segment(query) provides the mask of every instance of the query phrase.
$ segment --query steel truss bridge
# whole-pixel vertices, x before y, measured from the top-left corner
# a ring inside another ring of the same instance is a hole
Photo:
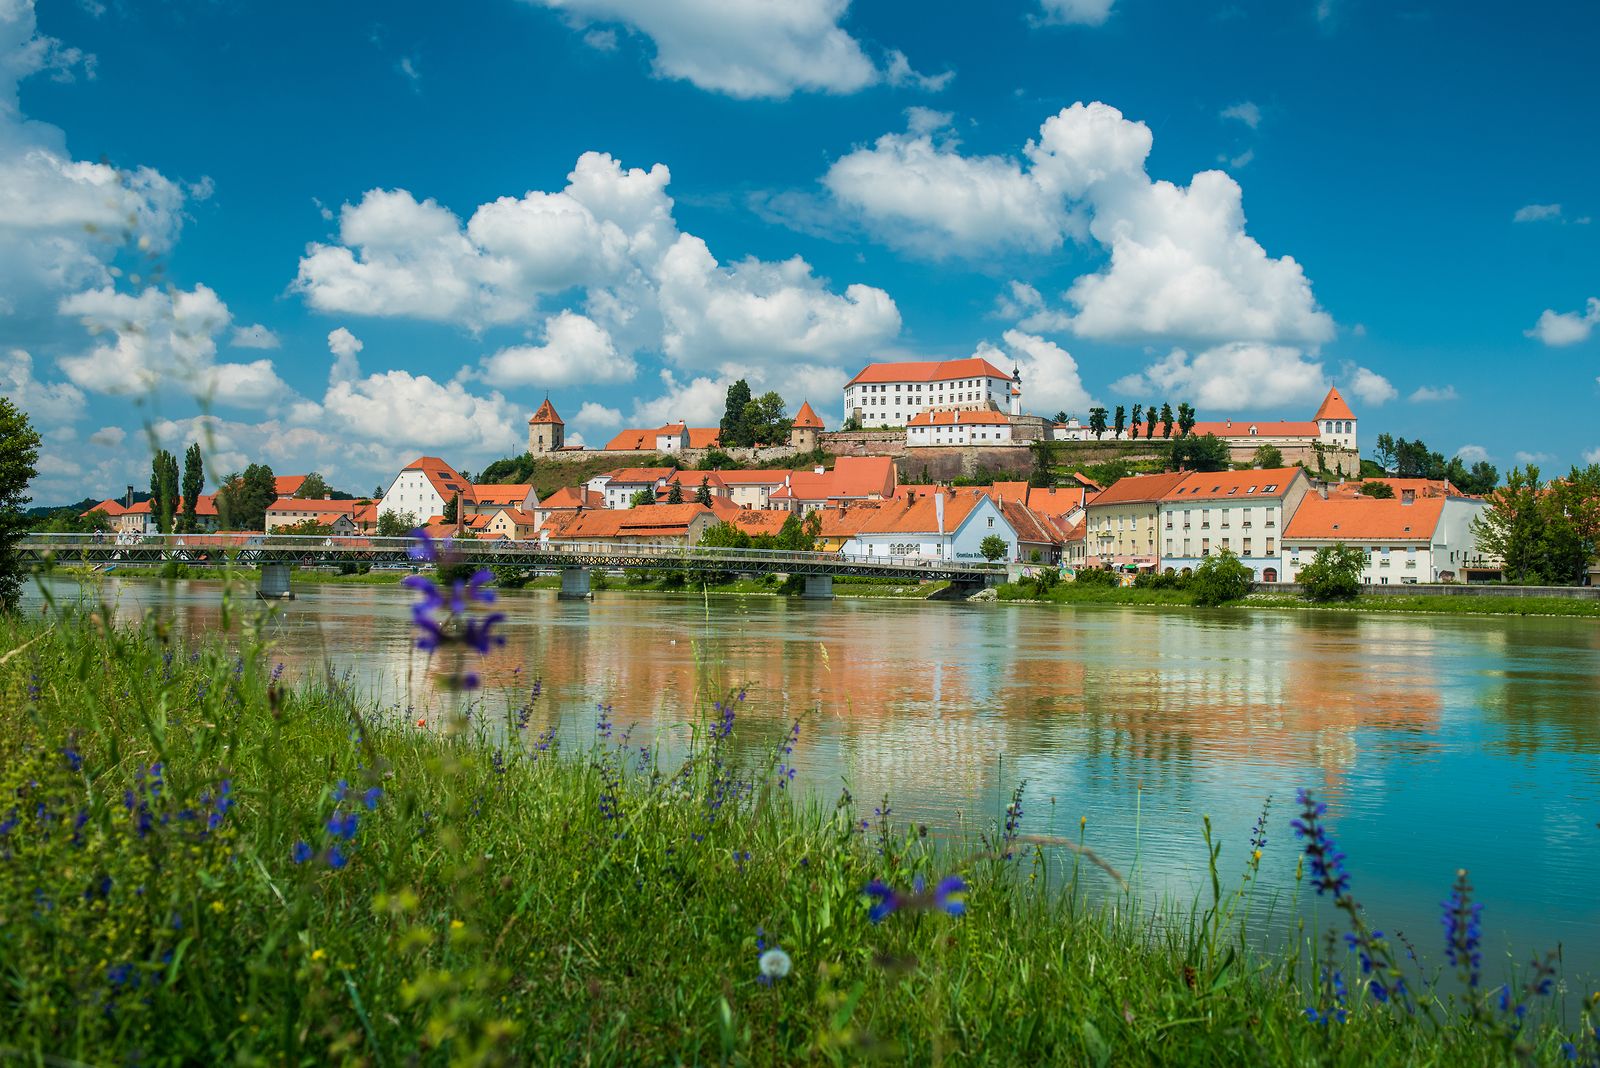
[[[631,544],[566,542],[546,543],[462,539],[448,543],[449,560],[469,565],[513,567],[562,574],[562,596],[587,597],[592,571],[679,570],[700,573],[780,574],[804,577],[807,597],[830,597],[833,577],[891,578],[909,582],[946,581],[958,587],[976,589],[1002,581],[1005,569],[979,562],[818,552],[720,548],[654,543]],[[19,545],[23,558],[37,563],[137,566],[185,565],[259,567],[262,571],[261,596],[288,597],[291,568],[361,564],[380,567],[419,566],[410,554],[417,544],[412,537],[309,536],[242,534],[136,535],[108,534],[30,534]]]

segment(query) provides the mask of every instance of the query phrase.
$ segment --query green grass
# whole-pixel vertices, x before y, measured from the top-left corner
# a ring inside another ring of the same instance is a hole
[[[270,652],[226,601],[224,634],[191,648],[162,632],[106,629],[102,612],[0,623],[0,788],[14,799],[0,843],[0,1052],[27,1062],[318,1063],[848,1064],[1479,1065],[1562,1063],[1550,998],[1534,997],[1526,1026],[1513,1034],[1491,1006],[1473,1020],[1413,972],[1417,1014],[1377,1006],[1348,960],[1349,1021],[1324,1028],[1306,1021],[1311,947],[1263,956],[1248,935],[1258,858],[1212,852],[1213,883],[1194,907],[1152,904],[1117,886],[1069,841],[1017,838],[1008,862],[993,838],[940,839],[882,821],[865,826],[851,801],[797,800],[783,785],[781,739],[747,738],[741,703],[705,668],[686,755],[669,759],[613,736],[563,749],[550,741],[560,711],[525,693],[485,695],[466,718],[452,697],[422,711],[374,709],[328,677],[288,686],[272,680]],[[909,907],[873,925],[861,889],[872,878],[903,887],[955,873],[968,883],[965,917]],[[758,982],[758,937],[790,954],[794,971],[768,987]],[[709,727],[723,718],[713,699],[736,709],[727,738]],[[1566,1004],[1569,1027],[1588,1008]]]
[[[1267,593],[1254,593],[1245,602],[1252,606],[1284,608],[1349,610],[1369,612],[1456,615],[1600,617],[1600,600],[1553,597],[1522,597],[1466,594],[1457,596],[1439,595],[1392,595],[1362,593],[1354,602],[1334,602],[1320,606],[1300,597]]]
[[[1031,583],[1003,584],[997,587],[998,600],[1071,605],[1090,604],[1113,605],[1174,605],[1193,606],[1193,597],[1187,590],[1167,589],[1151,589],[1081,584],[1068,581],[1056,584],[1041,596]]]

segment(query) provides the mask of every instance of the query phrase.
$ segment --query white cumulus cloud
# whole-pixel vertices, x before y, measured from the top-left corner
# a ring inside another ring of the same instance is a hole
[[[838,159],[822,180],[838,202],[889,243],[929,257],[986,255],[1008,251],[1049,252],[1072,240],[1093,240],[1109,257],[1104,269],[1078,277],[1064,295],[1070,307],[1051,318],[1081,336],[1109,340],[1164,339],[1216,342],[1251,341],[1318,345],[1334,336],[1333,319],[1318,306],[1302,266],[1290,256],[1272,257],[1246,232],[1241,187],[1219,170],[1196,173],[1186,187],[1149,178],[1144,165],[1153,143],[1149,128],[1104,103],[1074,104],[1046,120],[1018,156],[964,156],[957,141],[914,120],[907,132],[889,134]]]
[[[885,68],[874,63],[860,42],[839,25],[850,0],[765,0],[729,3],[718,0],[526,0],[565,13],[573,26],[584,31],[591,47],[615,47],[615,36],[595,38],[594,24],[619,24],[649,39],[654,48],[653,70],[657,77],[687,81],[699,88],[739,98],[785,98],[796,92],[851,93],[885,80],[895,84],[916,84],[923,77],[912,72],[904,56],[891,50]],[[923,88],[943,88],[937,78]]]
[[[1365,367],[1346,365],[1345,372],[1349,391],[1364,404],[1371,406],[1379,406],[1398,397],[1398,391],[1386,377]]]
[[[345,327],[338,327],[329,333],[327,340],[330,352],[335,357],[330,373],[330,382],[350,382],[360,377],[359,354],[364,347],[364,343]]]
[[[1052,415],[1060,409],[1085,415],[1095,401],[1083,384],[1077,361],[1069,352],[1054,342],[1013,328],[1002,335],[1003,349],[987,343],[980,344],[974,355],[986,359],[1005,370],[1014,365],[1022,374],[1023,408]]]
[[[34,376],[32,355],[19,347],[0,355],[0,392],[26,413],[34,424],[48,426],[73,422],[82,414],[85,404],[84,394],[78,387],[68,382],[49,384],[38,381]]]
[[[1408,401],[1415,403],[1424,403],[1453,401],[1459,399],[1459,395],[1454,385],[1446,384],[1442,386],[1421,386],[1408,396]]]
[[[1482,446],[1474,444],[1465,444],[1454,451],[1453,456],[1459,458],[1466,463],[1474,463],[1487,460],[1489,456],[1487,449]]]
[[[502,348],[483,362],[483,377],[492,384],[503,387],[523,385],[554,386],[588,382],[612,383],[631,380],[638,369],[631,358],[619,352],[608,333],[591,319],[569,311],[563,311],[546,322],[544,345],[522,345]]]
[[[1544,310],[1532,328],[1525,332],[1525,336],[1536,338],[1547,346],[1558,347],[1580,343],[1587,340],[1600,320],[1600,298],[1591,297],[1587,301],[1585,311],[1557,313],[1552,309]]]
[[[1114,0],[1041,0],[1041,6],[1044,22],[1096,26],[1101,25],[1107,21],[1113,8]]]
[[[1528,204],[1518,209],[1513,216],[1513,221],[1519,223],[1542,221],[1561,218],[1562,212],[1562,204]]]
[[[261,323],[248,326],[234,328],[229,342],[233,347],[257,349],[275,349],[281,347],[281,341],[275,333]]]
[[[1259,126],[1262,117],[1260,107],[1252,101],[1245,100],[1229,106],[1220,112],[1220,118],[1238,120],[1251,129],[1255,129]]]
[[[1178,348],[1138,373],[1126,376],[1113,384],[1113,390],[1139,398],[1151,395],[1192,402],[1202,413],[1223,413],[1239,410],[1281,409],[1315,405],[1325,394],[1328,387],[1322,364],[1294,347],[1232,342],[1191,355]]]

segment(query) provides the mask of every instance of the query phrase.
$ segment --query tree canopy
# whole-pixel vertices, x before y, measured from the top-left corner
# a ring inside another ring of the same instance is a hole
[[[271,466],[252,463],[240,474],[231,474],[224,480],[216,495],[219,515],[224,529],[233,530],[260,531],[264,529],[266,511],[277,499],[276,480]]]
[[[1367,555],[1363,550],[1339,544],[1319,548],[1312,562],[1298,572],[1297,580],[1304,588],[1307,597],[1314,601],[1323,602],[1355,598],[1360,589],[1362,572],[1366,566]]]
[[[313,470],[307,475],[294,496],[303,499],[321,499],[332,495],[332,491],[321,474]]]
[[[1230,551],[1225,549],[1218,553],[1206,557],[1192,575],[1189,587],[1193,594],[1195,604],[1203,606],[1215,606],[1243,598],[1250,590],[1252,583],[1252,572]]]
[[[1280,449],[1270,444],[1263,444],[1256,449],[1253,458],[1253,466],[1263,469],[1279,468],[1284,466],[1284,458]]]
[[[1589,561],[1600,551],[1600,465],[1591,464],[1584,468],[1573,467],[1566,478],[1545,483],[1537,466],[1512,469],[1504,486],[1490,493],[1486,510],[1473,521],[1473,532],[1480,551],[1501,558],[1505,580],[1515,583],[1561,585],[1581,582]]]
[[[25,413],[8,398],[0,396],[0,611],[14,611],[20,598],[23,568],[16,546],[28,528],[23,509],[28,502],[27,488],[35,475],[40,439]]]
[[[1214,435],[1207,434],[1200,436],[1185,435],[1174,440],[1167,446],[1169,466],[1173,471],[1221,471],[1230,468],[1230,453],[1227,443]]]

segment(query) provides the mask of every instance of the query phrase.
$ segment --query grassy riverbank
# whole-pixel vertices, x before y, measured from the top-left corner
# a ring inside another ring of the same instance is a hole
[[[1226,607],[1484,616],[1562,616],[1600,619],[1600,600],[1547,597],[1516,597],[1468,594],[1456,596],[1361,594],[1353,600],[1318,604],[1300,596],[1272,592],[1259,586],[1256,591]],[[1194,606],[1194,596],[1189,590],[1107,586],[1063,582],[1041,592],[1032,582],[1000,585],[997,590],[998,600],[1009,602],[1078,605]]]
[[[160,632],[113,631],[95,614],[0,627],[0,780],[0,899],[0,1049],[20,1059],[77,1061],[463,1063],[1042,1063],[1216,1065],[1558,1064],[1586,1005],[1560,994],[1508,989],[1505,1010],[1485,979],[1469,1013],[1428,985],[1435,964],[1404,965],[1408,994],[1381,963],[1401,953],[1368,939],[1380,967],[1370,975],[1341,955],[1338,981],[1315,982],[1315,932],[1289,957],[1256,957],[1245,935],[1246,917],[1268,908],[1253,892],[1254,855],[1232,844],[1213,858],[1218,877],[1196,908],[1150,908],[1067,843],[1028,838],[1026,819],[977,839],[941,842],[857,810],[855,802],[797,803],[787,784],[787,754],[809,734],[746,741],[742,697],[705,682],[690,756],[669,766],[610,726],[563,751],[552,730],[558,715],[533,692],[480,696],[463,717],[453,704],[384,713],[343,692],[335,679],[287,685],[248,637],[183,648]],[[898,888],[893,911],[874,924],[863,888],[876,879]],[[758,962],[766,948],[782,947],[793,969],[764,984]],[[1272,812],[1269,849],[1296,848],[1280,806]],[[1045,856],[1077,857],[1080,865],[1045,867]],[[1308,1005],[1336,1022],[1311,1022]]]

